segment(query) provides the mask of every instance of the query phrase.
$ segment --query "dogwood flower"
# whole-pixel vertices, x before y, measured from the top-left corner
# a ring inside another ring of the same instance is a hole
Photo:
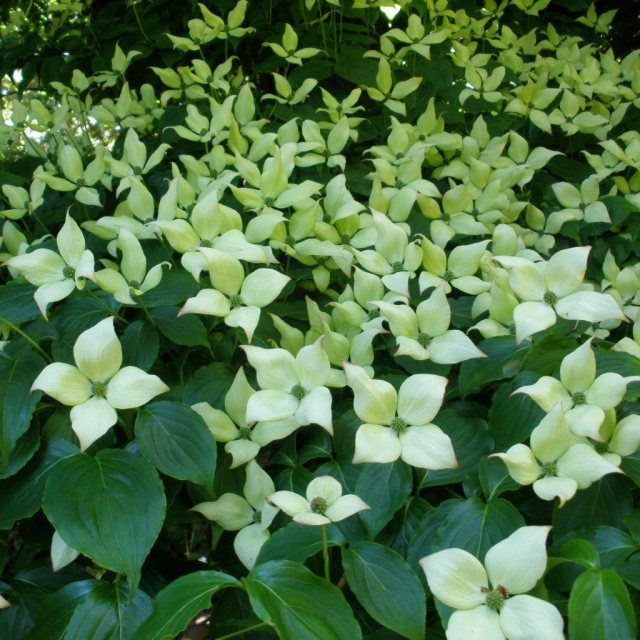
[[[354,411],[363,422],[356,433],[353,463],[373,462],[388,463],[400,458],[412,466],[434,470],[454,468],[458,465],[450,438],[437,426],[430,422],[436,415],[441,407],[447,382],[445,377],[429,374],[414,374],[403,382],[398,392],[386,381],[371,379],[363,368],[346,362],[344,368],[348,384],[354,392]]]
[[[342,486],[338,481],[330,476],[320,476],[313,479],[308,485],[306,491],[306,498],[290,491],[278,491],[268,496],[268,500],[300,524],[319,526],[346,519],[357,512],[371,508],[355,494],[342,495]]]
[[[624,377],[614,372],[608,372],[596,377],[596,363],[595,356],[591,348],[591,338],[582,345],[563,359],[560,368],[560,380],[549,376],[542,376],[536,383],[518,388],[513,393],[523,393],[527,395],[547,413],[559,402],[565,411],[565,417],[572,432],[580,436],[586,436],[598,441],[604,440],[599,430],[605,418],[605,411],[615,407],[622,401],[628,383],[640,380],[640,376],[630,376]]]
[[[469,552],[456,548],[439,551],[420,560],[420,564],[425,572],[429,587],[434,596],[446,605],[457,610],[449,618],[445,636],[450,640],[563,640],[563,619],[557,608],[548,602],[525,594],[532,589],[545,572],[547,561],[545,542],[550,526],[527,526],[521,528],[488,550],[483,564]]]
[[[187,300],[178,315],[197,313],[222,317],[227,325],[233,327],[241,327],[245,332],[250,343],[260,318],[262,308],[274,301],[291,278],[273,269],[259,268],[245,277],[243,265],[238,259],[222,251],[211,248],[200,248],[206,259],[213,288],[200,290],[197,295]]]
[[[156,396],[170,389],[157,376],[148,374],[137,367],[129,366],[122,368],[122,348],[113,326],[113,317],[108,317],[79,335],[74,345],[73,352],[76,366],[58,362],[47,365],[34,381],[31,390],[40,390],[67,406],[71,406],[71,427],[78,437],[83,451],[108,431],[117,421],[117,409],[129,409],[141,406]]]
[[[332,434],[332,396],[326,385],[331,375],[330,361],[322,348],[322,337],[312,344],[305,346],[294,356],[283,348],[268,349],[246,345],[240,345],[246,354],[250,364],[256,369],[258,383],[261,390],[252,395],[247,404],[246,422],[265,421],[278,421],[294,416],[300,425],[318,424]]]
[[[530,438],[531,448],[523,444],[515,444],[504,453],[492,454],[503,460],[512,478],[521,485],[531,485],[536,495],[543,500],[552,500],[557,496],[560,501],[560,506],[573,497],[578,489],[584,489],[605,475],[611,473],[622,473],[614,461],[607,460],[593,449],[585,438],[578,437],[571,433],[560,403],[558,403],[533,431]]]
[[[278,511],[278,507],[270,503],[267,498],[275,489],[272,478],[253,460],[247,464],[246,479],[243,490],[245,498],[231,493],[225,493],[215,501],[199,503],[191,509],[200,513],[210,520],[214,521],[227,531],[238,531],[233,544],[236,554],[245,567],[250,570],[254,567],[260,549],[270,536],[268,529]]]
[[[39,248],[33,251],[14,256],[3,264],[14,269],[25,277],[27,281],[38,287],[34,295],[34,299],[43,316],[47,319],[47,308],[50,303],[66,298],[75,289],[84,289],[86,278],[94,279],[94,258],[92,252],[85,249],[85,241],[81,229],[68,213],[65,222],[56,238],[59,254],[49,249]]]
[[[409,305],[399,305],[382,301],[373,303],[379,308],[382,316],[389,322],[389,326],[398,346],[395,356],[406,355],[416,360],[431,360],[436,363],[445,364],[455,364],[472,358],[486,357],[462,331],[449,328],[451,317],[451,311],[442,284],[434,290],[429,298],[419,303],[415,311]]]
[[[574,247],[556,252],[548,261],[533,262],[525,258],[513,256],[499,256],[494,258],[497,262],[509,271],[509,284],[521,301],[514,310],[513,315],[516,331],[517,343],[537,332],[546,329],[555,324],[558,316],[566,319],[599,322],[607,320],[625,320],[624,315],[617,302],[611,295],[582,289],[582,284],[584,279],[590,247]]]

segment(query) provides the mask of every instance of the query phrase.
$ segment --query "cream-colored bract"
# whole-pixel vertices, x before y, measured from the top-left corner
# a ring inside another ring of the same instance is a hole
[[[79,335],[75,343],[73,351],[76,366],[57,362],[46,366],[33,383],[31,390],[40,390],[67,406],[71,406],[71,425],[80,442],[81,451],[87,448],[108,431],[117,421],[117,409],[129,409],[141,406],[156,396],[169,390],[168,386],[159,378],[133,366],[122,367],[122,349],[113,326],[113,317],[108,317]]]

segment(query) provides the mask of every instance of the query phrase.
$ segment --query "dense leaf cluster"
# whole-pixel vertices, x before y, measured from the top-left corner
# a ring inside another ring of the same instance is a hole
[[[0,638],[176,638],[199,615],[214,637],[515,639],[515,628],[535,639],[633,638],[637,635],[640,455],[640,257],[636,242],[640,228],[640,51],[625,41],[611,48],[615,12],[584,1],[331,0],[183,2],[164,1],[34,0],[1,13],[0,243]]]

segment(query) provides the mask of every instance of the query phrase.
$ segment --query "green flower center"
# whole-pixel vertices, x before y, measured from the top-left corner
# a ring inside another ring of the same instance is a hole
[[[292,235],[288,235],[285,239],[285,243],[289,246],[293,248],[294,247],[296,242],[295,238]]]
[[[543,301],[552,307],[556,305],[558,301],[558,297],[555,293],[551,291],[546,291],[543,297]]]
[[[238,431],[239,437],[240,439],[244,439],[249,440],[251,435],[251,429],[247,427],[240,427]]]
[[[345,244],[349,244],[350,242],[350,237],[349,235],[345,233],[340,236],[341,243]]]
[[[235,294],[230,296],[229,300],[231,308],[236,308],[241,306],[242,304],[242,299],[240,295]]]
[[[397,273],[405,270],[404,267],[403,263],[399,261],[394,261],[391,265],[393,271]]]
[[[576,392],[571,395],[571,398],[574,405],[582,405],[586,403],[586,398],[584,393],[582,392]]]
[[[441,218],[444,223],[446,223],[450,222],[451,219],[450,214],[444,213],[443,213]]]
[[[138,289],[140,286],[140,282],[136,280],[132,280],[128,283],[131,288]]]
[[[427,348],[429,345],[432,339],[432,337],[422,332],[420,332],[417,337],[417,341],[423,348]]]
[[[74,268],[69,266],[65,266],[62,271],[62,274],[64,278],[73,279],[75,278],[75,274],[76,272]]]
[[[210,248],[212,247],[212,243],[211,241],[206,239],[202,239],[200,242],[200,247],[206,248]]]
[[[595,451],[600,454],[604,454],[609,452],[609,447],[607,443],[600,442],[596,442],[594,446]]]
[[[253,522],[258,524],[262,522],[262,515],[261,511],[255,511],[253,514],[252,518]]]
[[[317,514],[324,515],[328,507],[328,504],[325,498],[319,497],[314,497],[310,504],[310,508],[312,512]]]
[[[453,272],[449,270],[446,270],[443,275],[442,277],[447,283],[451,283],[455,276]]]
[[[274,203],[275,202],[273,198],[269,197],[268,197],[264,199],[264,203],[266,207],[273,207]]]
[[[396,417],[391,421],[390,427],[399,435],[407,430],[408,426],[407,422],[400,417]]]
[[[505,590],[501,587],[498,587],[498,589],[487,591],[485,603],[491,609],[497,612],[501,610],[504,604],[505,595],[501,592]]]
[[[305,390],[301,385],[297,384],[291,389],[291,395],[292,395],[299,401],[303,399],[306,394]]]
[[[557,467],[556,463],[549,462],[542,465],[542,477],[553,477],[557,476]]]
[[[100,397],[104,397],[106,394],[107,387],[106,383],[97,381],[92,383],[92,392],[93,396]]]

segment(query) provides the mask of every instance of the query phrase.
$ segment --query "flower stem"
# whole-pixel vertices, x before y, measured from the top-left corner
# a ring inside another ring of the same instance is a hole
[[[26,340],[50,363],[52,361],[49,355],[28,335],[18,327],[9,321],[5,317],[0,316],[0,321],[8,325],[10,329],[18,334]]]
[[[323,545],[323,549],[324,571],[325,579],[330,582],[330,560],[328,544],[328,539],[326,529],[326,525],[321,525],[322,541]]]
[[[267,626],[268,623],[262,622],[261,623],[254,625],[250,627],[246,627],[242,629],[219,637],[215,640],[228,640],[226,639],[237,637],[248,632]]]
[[[107,312],[117,320],[123,323],[128,325],[129,323],[126,319],[111,308],[104,300],[99,297],[87,286],[84,289],[87,293],[104,307]]]

